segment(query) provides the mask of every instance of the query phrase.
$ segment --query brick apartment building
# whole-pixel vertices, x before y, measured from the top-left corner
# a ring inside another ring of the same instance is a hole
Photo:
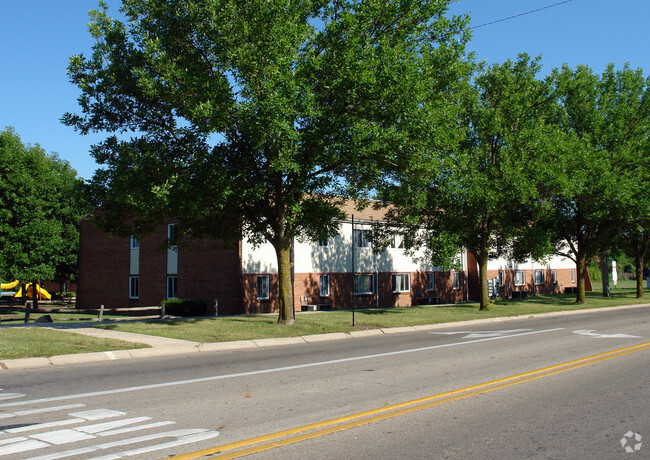
[[[140,240],[110,237],[85,220],[81,225],[77,301],[78,308],[96,308],[102,304],[109,308],[159,305],[163,299],[174,297],[203,299],[208,308],[206,314],[228,315],[278,311],[278,284],[276,255],[272,246],[267,243],[255,246],[246,239],[230,243],[214,240],[195,240],[173,247],[167,247],[167,241],[174,239],[178,223],[169,220],[154,234]],[[458,271],[445,271],[427,264],[422,253],[406,254],[397,235],[388,248],[378,253],[373,252],[368,232],[383,219],[383,211],[367,208],[361,212],[348,205],[343,209],[347,218],[341,221],[338,235],[318,243],[294,241],[293,291],[295,309],[312,308],[342,309],[399,306],[436,303],[454,303],[478,298],[478,274],[475,261],[465,252],[458,253],[462,268]],[[558,292],[575,285],[575,268],[570,261],[555,257],[543,265],[531,262],[517,266],[505,261],[490,261],[490,276],[500,282],[498,295],[508,297],[515,295]]]

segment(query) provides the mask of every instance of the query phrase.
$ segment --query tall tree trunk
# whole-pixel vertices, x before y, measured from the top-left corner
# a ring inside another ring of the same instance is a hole
[[[578,250],[578,255],[576,259],[577,283],[577,295],[575,303],[584,304],[586,299],[585,290],[585,274],[587,267],[587,263],[585,255]]]
[[[607,251],[601,251],[600,262],[602,285],[602,293],[603,297],[610,297],[609,272],[609,260],[607,256]]]
[[[488,278],[487,274],[488,268],[488,258],[486,254],[482,254],[478,261],[479,265],[480,291],[480,303],[479,310],[488,310],[489,306],[488,285]]]
[[[636,298],[644,298],[643,275],[643,255],[637,250],[635,253],[635,267],[636,289]]]
[[[477,259],[479,266],[480,290],[480,301],[479,310],[489,310],[488,279],[487,273],[488,271],[489,249],[489,244],[491,235],[490,228],[490,219],[482,224],[480,246]]]
[[[293,324],[295,317],[293,302],[293,290],[291,272],[291,237],[284,236],[278,238],[278,242],[275,248],[277,257],[278,267],[279,299],[279,311],[278,324]]]

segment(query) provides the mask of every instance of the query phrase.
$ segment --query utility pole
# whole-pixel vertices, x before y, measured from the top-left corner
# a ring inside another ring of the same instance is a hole
[[[352,293],[351,291],[352,297],[352,327],[355,328],[355,267],[355,243],[354,238],[355,240],[354,223],[354,217],[353,213],[351,217],[352,231],[352,235],[351,239],[352,249],[351,253],[352,257],[352,262],[351,260],[352,268]]]

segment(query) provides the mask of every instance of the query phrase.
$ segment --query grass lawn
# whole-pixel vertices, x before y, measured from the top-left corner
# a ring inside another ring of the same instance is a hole
[[[431,324],[484,318],[503,317],[548,312],[595,308],[642,303],[650,303],[647,299],[635,299],[633,282],[627,282],[630,286],[625,285],[611,290],[612,296],[608,298],[602,297],[601,292],[596,290],[587,294],[587,303],[583,305],[575,304],[575,295],[538,296],[530,299],[497,301],[489,311],[479,311],[477,302],[444,306],[431,306],[361,310],[355,312],[355,328],[352,328],[352,311],[337,311],[297,313],[295,324],[290,326],[276,324],[277,315],[260,315],[190,319],[166,320],[154,320],[143,322],[104,324],[95,327],[202,342],[214,342],[264,338],[287,337],[338,332],[349,332],[353,330]]]
[[[119,340],[94,338],[55,330],[36,327],[22,328],[0,328],[0,359],[11,359],[31,357],[47,357],[57,355],[141,348],[148,346]]]
[[[86,313],[78,311],[72,306],[64,306],[48,304],[44,304],[43,307],[50,309],[50,308],[58,310],[55,312],[41,311],[37,312],[31,311],[30,316],[29,323],[34,323],[40,317],[48,315],[52,318],[55,323],[76,322],[88,322],[97,321],[98,317],[97,313]],[[3,323],[10,324],[17,324],[24,323],[25,311],[16,310],[10,310],[11,307],[3,307],[3,312],[0,312],[0,319]],[[108,314],[104,314],[103,319],[107,320],[121,318],[127,317],[123,315]]]

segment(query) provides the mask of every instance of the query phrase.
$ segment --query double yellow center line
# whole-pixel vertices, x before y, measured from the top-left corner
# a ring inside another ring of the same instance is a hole
[[[248,439],[173,457],[178,460],[194,459],[210,455],[212,459],[232,459],[296,443],[399,416],[508,387],[572,370],[639,351],[650,349],[650,342],[623,348],[539,369],[458,389],[354,414]]]

